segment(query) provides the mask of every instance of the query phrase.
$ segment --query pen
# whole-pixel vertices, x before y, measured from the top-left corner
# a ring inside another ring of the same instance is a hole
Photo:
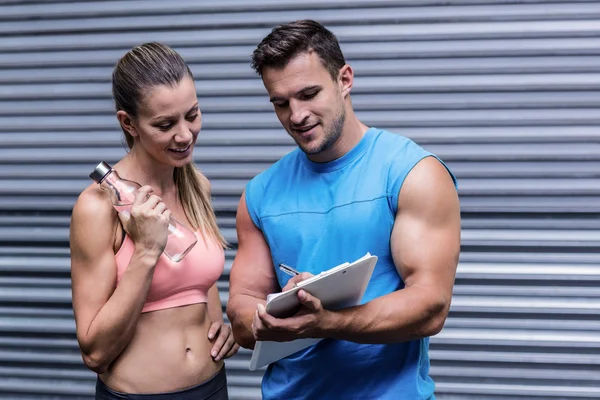
[[[285,273],[292,276],[295,276],[299,274],[299,272],[294,269],[293,268],[282,263],[279,264],[279,269]]]

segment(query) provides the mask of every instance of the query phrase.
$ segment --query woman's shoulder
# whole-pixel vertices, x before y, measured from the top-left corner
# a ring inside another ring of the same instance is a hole
[[[109,251],[114,252],[116,237],[116,229],[118,218],[117,214],[113,207],[108,194],[100,189],[97,184],[94,183],[81,192],[76,201],[72,211],[70,227],[70,244],[72,256],[78,259],[89,260],[97,258]]]
[[[80,193],[74,205],[72,215],[73,220],[81,220],[87,222],[101,222],[99,223],[110,221],[117,217],[116,212],[112,206],[110,196],[99,187],[96,183],[92,183]]]

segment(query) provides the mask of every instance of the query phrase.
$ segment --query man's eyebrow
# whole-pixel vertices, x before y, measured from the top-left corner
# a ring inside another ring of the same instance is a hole
[[[199,103],[197,102],[196,101],[195,105],[194,105],[185,113],[188,114],[193,111],[194,111],[199,108]]]
[[[176,115],[159,115],[159,116],[152,118],[150,122],[156,122],[164,119],[175,118],[178,116]],[[185,114],[188,114],[193,111],[198,107],[199,103],[197,103],[189,109]]]
[[[311,85],[313,86],[308,86],[303,88],[296,93],[297,94],[301,94],[305,92],[317,89],[319,89],[322,87],[319,85]],[[270,98],[270,102],[282,101],[286,101],[286,99],[282,97],[276,96],[274,96]]]
[[[284,101],[286,100],[282,97],[275,96],[270,98],[270,102],[273,102],[271,103],[278,101]]]
[[[319,89],[322,87],[319,85],[313,85],[304,88],[297,93],[301,93],[317,89]]]

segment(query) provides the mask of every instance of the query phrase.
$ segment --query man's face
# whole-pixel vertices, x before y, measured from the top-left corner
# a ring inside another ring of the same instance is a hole
[[[305,154],[317,154],[327,150],[335,144],[341,135],[345,117],[344,108],[344,99],[338,81],[334,81],[329,73],[323,65],[315,52],[309,51],[298,55],[294,58],[282,69],[268,68],[263,69],[263,82],[267,90],[279,121]]]

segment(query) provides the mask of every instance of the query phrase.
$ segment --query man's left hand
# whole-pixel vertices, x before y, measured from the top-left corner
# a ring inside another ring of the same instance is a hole
[[[289,318],[277,318],[267,313],[265,307],[261,304],[258,305],[252,326],[253,334],[256,341],[273,341],[280,342],[291,341],[300,338],[316,338],[321,337],[325,325],[332,316],[332,312],[323,309],[322,305],[320,300],[303,290],[299,290],[297,294],[301,306],[298,312]]]

